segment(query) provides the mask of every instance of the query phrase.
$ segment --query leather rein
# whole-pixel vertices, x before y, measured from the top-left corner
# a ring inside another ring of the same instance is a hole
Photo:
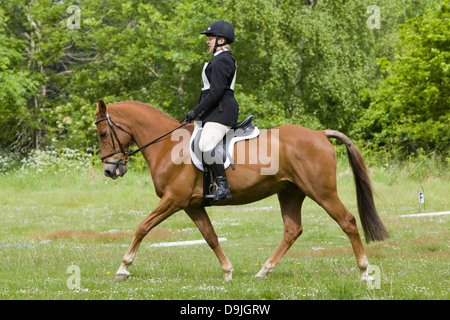
[[[108,111],[106,111],[106,117],[100,119],[95,122],[95,125],[103,121],[107,121],[109,126],[111,139],[114,151],[100,158],[102,162],[108,164],[112,164],[118,166],[128,162],[130,157],[144,149],[149,146],[159,141],[170,134],[188,124],[190,122],[183,122],[186,120],[184,119],[180,121],[181,125],[159,137],[131,152],[127,151],[123,146],[118,137],[115,127],[131,136],[132,138],[132,134],[128,131],[110,119]],[[120,154],[128,156],[128,159],[120,158],[118,162],[104,161],[108,158],[116,154]],[[118,146],[120,150],[116,150],[116,145],[115,141],[117,141]]]

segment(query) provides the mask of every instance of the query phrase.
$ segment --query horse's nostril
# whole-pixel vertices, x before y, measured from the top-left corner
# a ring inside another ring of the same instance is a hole
[[[112,177],[112,171],[108,169],[104,170],[104,172],[105,176],[110,177]]]

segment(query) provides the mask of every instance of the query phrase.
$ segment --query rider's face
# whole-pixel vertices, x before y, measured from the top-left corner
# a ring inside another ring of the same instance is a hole
[[[215,44],[216,36],[209,36],[206,42],[207,46],[208,45],[209,51],[212,55],[214,52],[214,48]],[[223,38],[219,37],[218,42],[218,44],[222,44],[226,41]]]

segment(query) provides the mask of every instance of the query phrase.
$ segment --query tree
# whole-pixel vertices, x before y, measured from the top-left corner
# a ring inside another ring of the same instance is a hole
[[[385,54],[390,55],[396,43],[393,39],[398,35],[397,24],[408,16],[421,11],[426,1],[377,1],[381,14],[381,29],[370,30],[367,26],[369,15],[366,10],[374,1],[306,1],[284,0],[268,1],[264,0],[244,1],[228,0],[221,3],[229,9],[226,13],[236,27],[237,35],[235,47],[235,54],[239,63],[238,68],[238,97],[244,112],[256,114],[259,123],[269,127],[286,123],[300,124],[313,129],[334,128],[348,133],[361,115],[366,90],[373,86],[379,76],[376,58]]]
[[[5,139],[5,146],[16,150],[38,148],[42,148],[47,145],[54,122],[52,116],[58,103],[68,97],[67,91],[73,64],[77,63],[79,54],[73,44],[76,40],[76,34],[67,29],[66,18],[67,5],[59,1],[34,0],[36,1],[9,0],[1,2],[8,18],[4,26],[9,38],[14,43],[20,58],[8,71],[9,78],[15,74],[22,75],[20,83],[8,85],[9,90],[27,88],[20,95],[19,106],[12,111],[6,121],[10,124],[5,127],[6,134],[18,137],[12,140]]]
[[[9,34],[7,26],[8,19],[3,8],[0,7],[0,105],[0,124],[2,128],[0,131],[0,149],[5,149],[13,145],[23,145],[28,143],[30,126],[27,109],[23,106],[27,105],[27,101],[34,93],[37,87],[37,83],[31,79],[30,71],[22,67],[25,60],[22,54],[22,50],[23,42],[17,40]]]
[[[0,134],[0,148],[28,149],[50,145],[83,148],[96,144],[92,110],[99,97],[110,103],[122,100],[137,100],[152,104],[178,119],[197,104],[201,88],[200,75],[204,62],[211,60],[201,33],[211,21],[223,19],[232,23],[236,30],[236,40],[231,47],[238,64],[236,90],[236,97],[240,105],[242,119],[251,113],[255,115],[258,126],[269,127],[289,123],[299,124],[313,129],[334,128],[349,133],[361,116],[369,111],[375,114],[377,110],[369,107],[375,100],[372,91],[385,76],[376,63],[376,57],[384,56],[392,60],[395,45],[399,42],[397,24],[422,12],[428,0],[395,1],[377,0],[381,13],[381,29],[371,30],[367,27],[368,7],[373,1],[326,0],[314,1],[280,0],[203,0],[167,1],[110,0],[78,1],[78,28],[72,28],[68,24],[76,13],[68,10],[72,3],[55,0],[0,0],[0,49],[2,53],[0,64],[1,79],[0,112],[4,130]]]
[[[387,76],[371,96],[371,103],[366,113],[357,126],[357,130],[365,140],[372,140],[378,147],[386,147],[390,150],[405,155],[423,150],[428,153],[435,150],[442,155],[448,155],[450,148],[450,89],[450,8],[448,0],[442,1],[436,0],[431,8],[423,15],[409,20],[400,27],[400,44],[397,48],[393,63],[384,57],[379,59],[380,66]]]

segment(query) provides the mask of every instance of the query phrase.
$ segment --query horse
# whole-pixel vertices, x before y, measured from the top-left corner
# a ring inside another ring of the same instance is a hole
[[[218,206],[247,204],[277,194],[280,206],[284,229],[282,241],[257,273],[256,278],[263,278],[272,271],[302,232],[301,209],[304,198],[309,197],[319,205],[333,218],[348,237],[354,252],[362,280],[370,280],[369,263],[362,244],[355,217],[350,213],[338,197],[336,171],[337,162],[335,149],[328,138],[339,139],[345,145],[355,182],[358,210],[366,241],[381,241],[390,237],[375,208],[371,183],[365,163],[359,150],[349,137],[336,130],[312,130],[296,125],[285,125],[262,131],[255,141],[240,141],[234,147],[234,156],[250,160],[238,162],[234,170],[227,168],[226,173],[232,192],[232,199],[222,199],[212,205]],[[131,275],[127,268],[132,264],[142,240],[153,228],[176,212],[183,210],[191,218],[218,259],[227,281],[232,279],[233,268],[222,248],[203,204],[203,173],[189,161],[189,137],[174,134],[181,131],[192,133],[194,125],[190,123],[183,124],[153,106],[138,101],[125,101],[108,104],[99,99],[95,112],[98,137],[104,174],[113,180],[127,173],[126,165],[131,156],[140,150],[148,164],[156,193],[160,200],[154,209],[139,224],[115,276],[116,281],[126,280]],[[257,159],[262,146],[277,154],[275,170],[270,172],[267,159]],[[133,140],[139,149],[132,152],[128,151]],[[264,168],[270,173],[262,174]],[[174,161],[174,154],[180,157]]]

